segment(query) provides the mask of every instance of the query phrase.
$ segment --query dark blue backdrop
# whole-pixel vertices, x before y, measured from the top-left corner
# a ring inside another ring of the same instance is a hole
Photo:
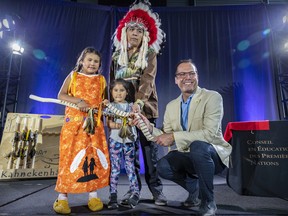
[[[237,6],[199,7],[164,7],[152,8],[159,13],[162,23],[162,27],[167,35],[166,43],[162,54],[158,59],[158,72],[156,82],[159,96],[160,114],[157,126],[161,126],[166,104],[172,99],[178,96],[180,92],[174,81],[175,65],[181,58],[192,58],[198,67],[201,87],[219,91],[223,95],[225,116],[223,120],[223,129],[229,121],[264,120],[278,120],[280,117],[277,100],[277,76],[278,70],[276,62],[275,50],[280,47],[279,40],[275,40],[275,35],[280,31],[283,25],[282,18],[288,10],[287,5],[263,5]],[[29,94],[34,94],[39,96],[55,98],[64,79],[74,66],[79,53],[87,46],[95,46],[103,55],[102,72],[108,78],[111,50],[111,37],[114,32],[119,20],[129,8],[119,8],[55,0],[0,0],[0,15],[9,14],[18,15],[21,19],[19,26],[25,33],[25,53],[23,57],[23,62],[18,109],[18,113],[64,114],[64,106],[45,103],[41,103],[28,99]]]

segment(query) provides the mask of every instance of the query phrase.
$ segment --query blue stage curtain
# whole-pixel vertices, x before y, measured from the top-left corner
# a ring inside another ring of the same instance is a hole
[[[279,120],[279,105],[277,101],[277,65],[275,59],[275,51],[279,41],[275,40],[275,23],[282,23],[282,18],[287,10],[287,5],[270,5],[261,4],[245,6],[181,7],[156,7],[152,9],[159,14],[162,22],[162,28],[166,33],[166,42],[162,54],[158,58],[158,72],[156,82],[159,99],[159,113],[158,126],[162,125],[163,116],[166,104],[181,93],[175,83],[174,76],[176,63],[182,59],[191,58],[197,65],[201,87],[219,91],[224,100],[224,111],[223,128],[230,121],[261,120]],[[18,112],[27,113],[64,114],[64,107],[58,105],[41,103],[27,99],[30,93],[45,97],[56,98],[59,90],[64,79],[74,66],[79,53],[87,46],[93,46],[100,50],[103,62],[102,70],[108,81],[109,65],[111,59],[112,47],[111,38],[119,21],[128,9],[128,7],[122,8],[55,0],[1,0],[0,5],[1,14],[16,14],[21,17],[22,27],[25,31],[25,53],[23,57],[23,64],[19,99]]]

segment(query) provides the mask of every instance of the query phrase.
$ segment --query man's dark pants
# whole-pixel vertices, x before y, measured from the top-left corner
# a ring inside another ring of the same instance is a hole
[[[143,133],[139,130],[138,129],[139,139],[141,146],[143,156],[145,172],[145,179],[149,189],[154,197],[162,193],[163,187],[162,183],[159,177],[159,175],[156,169],[157,164],[158,160],[158,145],[153,142],[147,140]],[[142,187],[142,186],[140,178],[140,172],[139,151],[139,142],[137,142],[135,152],[136,150],[135,166],[140,191]],[[156,125],[156,119],[149,119],[149,121],[155,125]]]
[[[159,174],[162,178],[170,180],[176,183],[188,191],[190,195],[192,195],[195,200],[199,195],[202,201],[203,202],[207,202],[214,201],[213,182],[214,175],[218,173],[222,172],[225,167],[217,153],[214,147],[210,144],[205,142],[199,141],[193,141],[190,146],[190,152],[171,151],[167,155],[160,159],[157,165],[157,169]]]

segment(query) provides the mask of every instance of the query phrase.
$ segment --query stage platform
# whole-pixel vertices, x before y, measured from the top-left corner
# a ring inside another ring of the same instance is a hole
[[[54,191],[56,178],[50,178],[50,179],[0,180],[0,215],[57,215],[53,210],[52,205],[57,196],[57,192]],[[180,205],[187,197],[188,193],[179,186],[172,182],[163,179],[164,187],[164,193],[168,199],[168,206],[158,206],[154,205],[151,195],[142,175],[143,186],[140,203],[133,209],[129,209],[122,207],[116,210],[110,210],[105,206],[103,210],[99,212],[90,212],[87,206],[88,194],[71,194],[69,197],[69,203],[72,210],[71,215],[137,215],[141,216],[158,215],[197,215],[198,208],[185,208]],[[225,176],[216,175],[214,183],[215,187],[215,199],[218,208],[217,215],[288,215],[288,201],[283,199],[270,197],[259,197],[239,195],[227,186]],[[118,189],[120,193],[118,195],[119,199],[125,194],[129,187],[126,175],[122,173],[120,180]],[[107,187],[98,191],[98,196],[103,200],[104,204],[108,204],[109,188]]]

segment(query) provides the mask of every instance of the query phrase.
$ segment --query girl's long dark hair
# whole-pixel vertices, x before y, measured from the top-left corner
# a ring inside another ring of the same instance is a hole
[[[93,47],[86,47],[81,53],[77,60],[76,64],[73,70],[77,72],[80,72],[83,66],[81,62],[82,61],[83,61],[86,55],[86,54],[91,53],[93,53],[100,57],[100,63],[99,68],[97,72],[98,74],[101,66],[102,58],[100,52]]]
[[[110,90],[109,88],[110,96],[110,101],[112,101],[113,103],[114,100],[112,96],[112,91],[114,87],[118,84],[124,85],[123,86],[127,92],[127,96],[126,96],[125,100],[130,103],[131,102],[133,102],[132,96],[130,90],[129,91],[130,84],[129,82],[124,80],[125,79],[120,78],[113,80],[110,84]]]

